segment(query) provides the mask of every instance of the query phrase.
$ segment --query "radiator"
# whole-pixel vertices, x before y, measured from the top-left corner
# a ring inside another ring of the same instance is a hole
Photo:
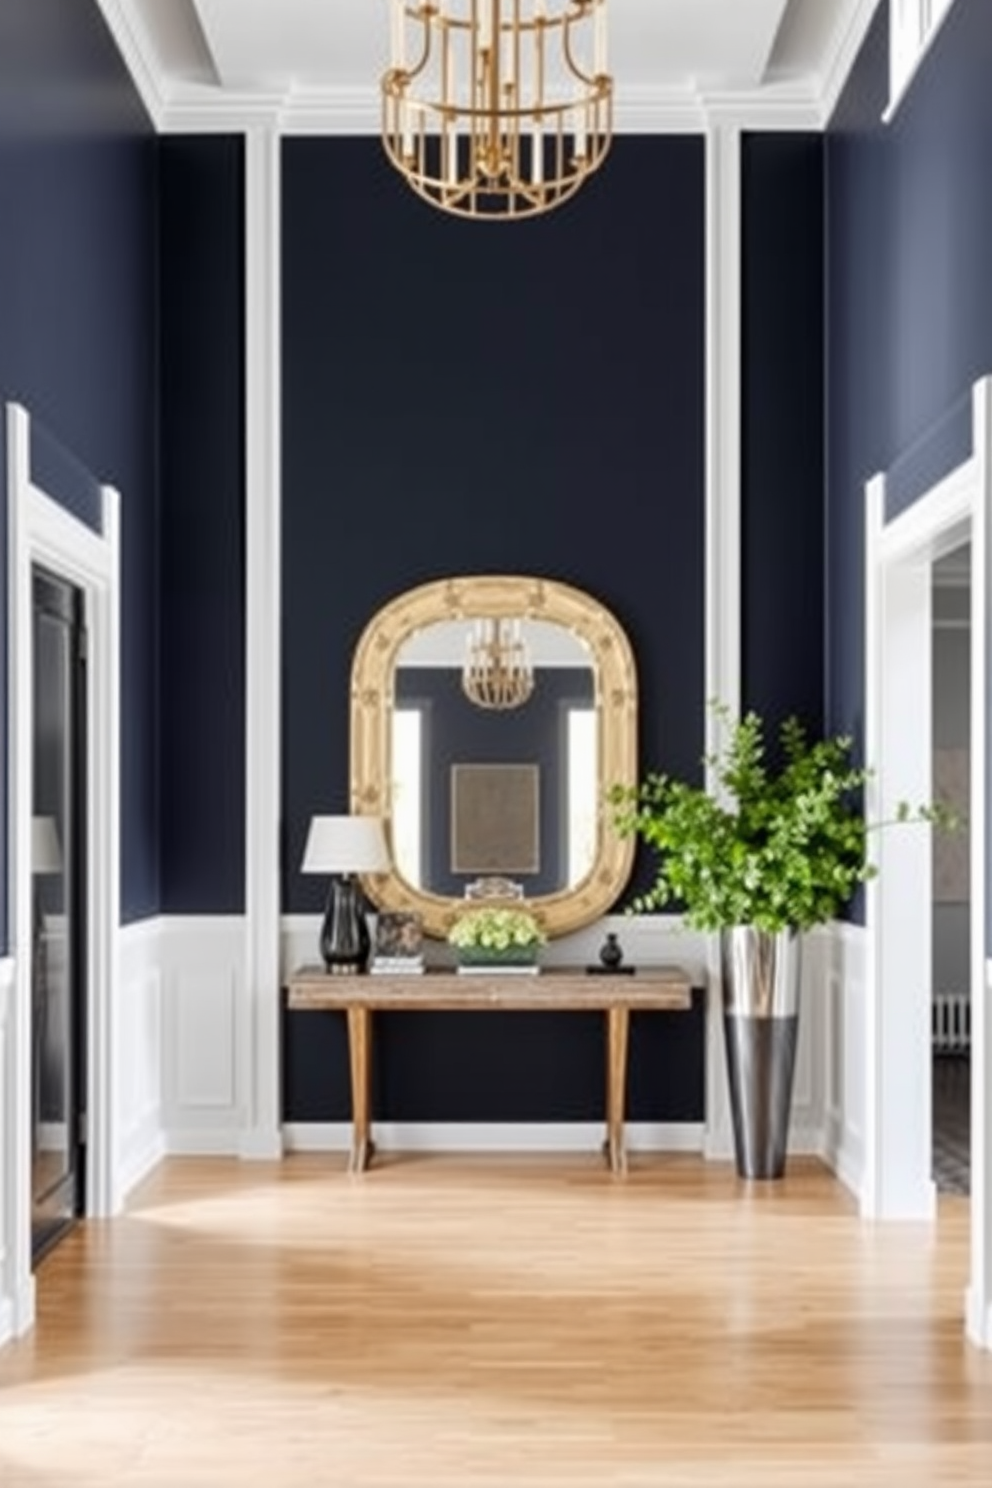
[[[932,1047],[934,1052],[947,1054],[966,1053],[970,1047],[970,999],[966,993],[936,993],[933,998],[932,1009]]]

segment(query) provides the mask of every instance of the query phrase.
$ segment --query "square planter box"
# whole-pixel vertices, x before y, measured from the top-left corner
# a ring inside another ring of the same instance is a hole
[[[457,960],[459,968],[475,968],[493,970],[498,970],[505,967],[537,968],[539,946],[512,946],[505,949],[482,947],[462,947],[457,949]]]

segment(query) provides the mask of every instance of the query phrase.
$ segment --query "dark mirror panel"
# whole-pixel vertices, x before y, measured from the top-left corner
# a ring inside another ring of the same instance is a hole
[[[81,597],[72,586],[36,570],[33,588],[34,708],[33,725],[32,902],[32,1142],[31,1158],[33,1250],[37,1258],[80,1213],[82,1168],[81,1121],[83,994],[81,943],[83,795]]]

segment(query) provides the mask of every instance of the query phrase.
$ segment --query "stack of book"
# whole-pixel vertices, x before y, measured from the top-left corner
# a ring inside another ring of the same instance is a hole
[[[373,954],[369,970],[371,974],[423,974],[424,968],[422,919],[418,914],[411,912],[381,912],[377,919],[373,948]]]
[[[425,970],[423,957],[382,957],[377,955],[373,957],[369,970],[371,974],[389,975],[404,974],[422,974]]]

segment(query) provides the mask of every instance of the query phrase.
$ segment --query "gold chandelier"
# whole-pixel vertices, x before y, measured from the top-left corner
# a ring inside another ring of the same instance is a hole
[[[470,701],[479,707],[494,710],[508,710],[516,708],[526,702],[533,692],[534,676],[528,649],[522,634],[520,620],[488,619],[475,620],[469,633],[466,658],[462,675],[463,691]]]
[[[613,83],[606,71],[606,0],[392,0],[391,66],[382,79],[384,145],[389,159],[419,194],[444,211],[475,219],[510,220],[544,213],[570,198],[605,159],[611,141]]]

